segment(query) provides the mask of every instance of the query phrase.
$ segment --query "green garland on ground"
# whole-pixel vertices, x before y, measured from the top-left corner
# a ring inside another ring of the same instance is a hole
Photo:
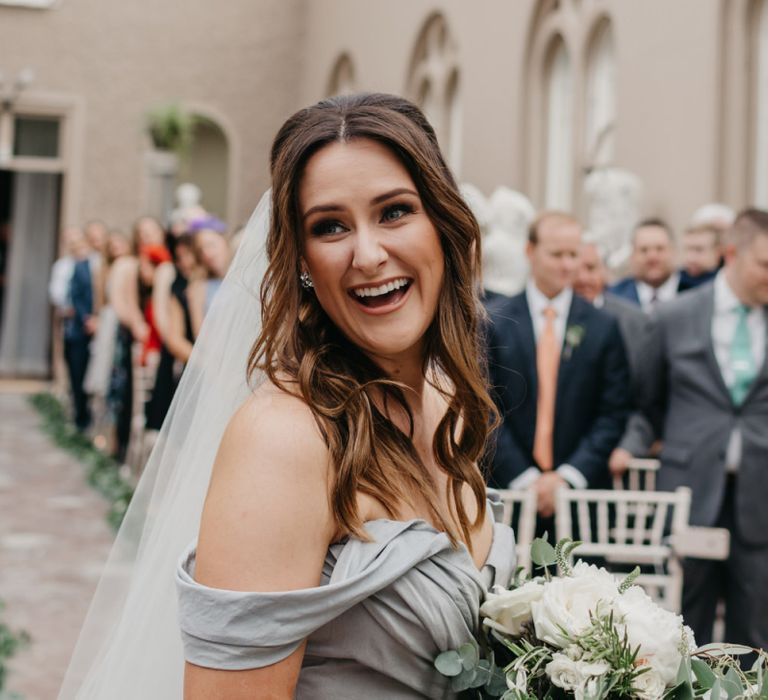
[[[119,528],[134,491],[134,487],[120,472],[120,466],[118,462],[95,447],[87,437],[78,431],[68,419],[62,404],[51,393],[37,393],[30,398],[30,402],[43,419],[42,429],[50,436],[57,445],[67,451],[87,467],[87,481],[111,503],[107,517],[108,522],[115,530]]]
[[[21,649],[29,643],[30,639],[29,635],[25,631],[15,632],[0,620],[0,700],[15,700],[21,696],[15,693],[7,693],[4,689],[8,670],[5,663],[7,659],[11,658]],[[0,599],[0,611],[1,613],[5,605]]]

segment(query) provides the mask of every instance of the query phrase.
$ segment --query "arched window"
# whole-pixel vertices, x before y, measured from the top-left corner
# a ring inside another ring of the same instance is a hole
[[[448,150],[446,156],[452,169],[457,174],[461,168],[462,151],[461,147],[462,143],[463,115],[461,107],[459,76],[458,70],[455,70],[449,79],[446,97],[446,112],[448,116],[447,139]]]
[[[229,145],[227,137],[220,125],[213,119],[206,116],[196,115],[192,144],[181,163],[176,178],[177,183],[190,182],[198,186],[202,193],[202,204],[206,210],[222,218],[227,218],[229,214]]]
[[[757,7],[757,31],[755,47],[755,147],[754,176],[754,187],[753,196],[754,204],[762,208],[768,208],[768,0],[762,0]]]
[[[461,109],[459,73],[456,47],[443,16],[436,13],[428,19],[418,37],[413,54],[409,73],[407,93],[422,109],[435,130],[442,149],[451,167],[455,172],[459,169],[461,154]]]
[[[598,25],[593,35],[588,55],[586,97],[585,165],[591,168],[613,164],[615,151],[616,93],[615,62],[612,31],[608,20],[604,19]]]
[[[547,111],[546,124],[546,172],[545,207],[569,210],[572,204],[573,142],[573,82],[571,62],[564,42],[558,37],[553,43],[549,52],[546,88]]]
[[[353,63],[350,56],[344,52],[337,60],[332,71],[327,92],[328,97],[341,94],[349,94],[356,91],[355,72]]]

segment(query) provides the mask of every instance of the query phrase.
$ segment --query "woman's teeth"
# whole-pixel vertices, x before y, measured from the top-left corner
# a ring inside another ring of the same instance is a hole
[[[373,287],[357,288],[353,290],[354,295],[361,298],[368,297],[375,297],[390,293],[407,285],[409,280],[406,278],[401,278],[385,284]]]

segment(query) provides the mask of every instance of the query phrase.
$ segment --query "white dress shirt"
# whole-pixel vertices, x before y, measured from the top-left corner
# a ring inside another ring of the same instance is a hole
[[[529,280],[526,286],[526,295],[528,302],[529,312],[531,316],[536,343],[537,343],[544,328],[545,322],[544,310],[550,306],[555,310],[556,316],[554,323],[555,336],[560,346],[562,346],[566,328],[567,320],[573,296],[572,288],[565,288],[558,295],[551,299],[541,292],[532,280]]]
[[[669,301],[677,296],[680,279],[679,272],[674,272],[670,276],[662,285],[656,288],[640,280],[636,280],[636,287],[641,306],[644,312],[651,313],[657,304]],[[655,293],[656,299],[654,304],[654,295]]]
[[[548,307],[554,308],[556,315],[554,322],[555,335],[561,347],[562,346],[566,330],[567,321],[573,297],[573,289],[565,288],[558,295],[551,299],[541,292],[531,278],[526,285],[526,295],[536,343],[537,344],[545,324],[544,310]],[[572,487],[580,489],[587,487],[587,481],[581,472],[571,465],[562,463],[556,470],[561,477]],[[508,488],[513,489],[526,489],[533,485],[542,473],[537,467],[531,466],[509,483]]]
[[[71,307],[71,303],[69,297],[69,288],[74,269],[75,259],[71,256],[67,255],[56,260],[52,267],[48,290],[51,303],[60,310],[63,311]]]
[[[714,302],[711,331],[714,352],[724,382],[729,389],[733,385],[734,375],[731,359],[731,349],[738,322],[738,309],[742,304],[728,283],[724,270],[720,270],[715,277],[714,288]],[[766,329],[765,310],[760,306],[752,307],[747,317],[747,324],[750,335],[752,357],[756,373],[760,371],[765,359]],[[739,467],[742,451],[740,430],[737,426],[731,433],[726,456],[726,466],[728,471],[735,472]]]

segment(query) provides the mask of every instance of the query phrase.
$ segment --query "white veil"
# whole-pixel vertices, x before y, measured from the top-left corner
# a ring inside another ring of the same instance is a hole
[[[183,653],[177,618],[175,567],[183,549],[197,536],[202,508],[215,455],[228,420],[251,390],[245,373],[249,351],[261,328],[259,289],[266,267],[265,241],[270,221],[270,191],[266,192],[248,223],[238,252],[206,318],[179,387],[114,544],[92,602],[59,695],[59,700],[169,700],[182,697]]]

